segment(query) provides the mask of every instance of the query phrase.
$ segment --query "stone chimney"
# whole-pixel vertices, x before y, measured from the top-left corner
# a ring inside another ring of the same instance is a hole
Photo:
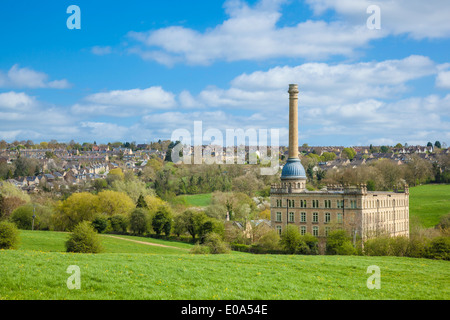
[[[299,92],[297,84],[290,84],[288,92],[289,94],[289,158],[298,158],[298,145],[299,147],[298,140],[298,94]]]

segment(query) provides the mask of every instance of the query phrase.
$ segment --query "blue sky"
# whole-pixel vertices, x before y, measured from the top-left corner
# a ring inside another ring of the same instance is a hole
[[[194,121],[203,121],[203,129],[216,128],[225,133],[225,129],[280,129],[280,144],[287,144],[288,116],[288,84],[297,83],[300,89],[299,110],[300,142],[312,145],[338,145],[425,144],[429,141],[450,142],[450,2],[443,0],[353,1],[349,0],[171,1],[39,1],[3,0],[0,13],[0,140],[66,141],[93,142],[134,141],[141,143],[170,138],[175,129],[183,128],[193,132]],[[66,13],[67,7],[74,4],[81,8],[81,30],[69,30],[65,24],[71,14]],[[365,22],[372,15],[366,11],[371,4],[380,7],[381,29],[370,30]]]

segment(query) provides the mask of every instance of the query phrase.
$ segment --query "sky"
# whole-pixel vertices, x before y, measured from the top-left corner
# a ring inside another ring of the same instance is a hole
[[[288,87],[292,82],[299,85],[299,143],[320,146],[394,145],[398,143],[415,145],[438,141],[450,143],[450,1],[446,0],[312,0],[142,1],[66,0],[42,1],[2,0],[0,10],[0,140],[68,141],[105,143],[114,141],[144,143],[169,139],[178,128],[194,133],[194,122],[202,121],[202,130],[215,129],[226,135],[226,130],[279,129],[279,145],[288,145]],[[78,6],[80,13],[67,9],[72,5]],[[80,28],[68,28],[78,22]]]

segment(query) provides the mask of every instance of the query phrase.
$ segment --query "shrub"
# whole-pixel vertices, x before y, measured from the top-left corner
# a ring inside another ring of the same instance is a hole
[[[356,254],[356,249],[352,245],[350,238],[345,230],[334,230],[336,231],[331,231],[327,238],[326,247],[326,253],[332,255],[352,255]]]
[[[128,219],[123,215],[118,214],[111,217],[109,217],[109,223],[112,231],[121,233],[125,233],[127,232],[128,224]]]
[[[391,255],[391,251],[390,240],[388,237],[381,237],[379,238],[375,238],[367,240],[364,244],[364,252],[366,255],[373,256],[387,256]]]
[[[306,248],[307,246],[307,252],[300,252],[298,253],[315,255],[319,254],[318,239],[309,233],[304,234],[306,235],[301,236],[302,243],[303,242],[306,246],[306,247],[302,245],[302,248]]]
[[[4,222],[0,222],[0,249],[16,249],[18,245],[19,241],[19,232],[15,224],[10,222],[2,221]]]
[[[280,237],[277,231],[275,230],[271,230],[263,235],[258,241],[257,244],[260,247],[264,250],[269,251],[276,251],[281,249],[280,242]]]
[[[211,232],[205,237],[204,246],[208,247],[211,254],[221,254],[228,253],[230,252],[230,248],[228,244],[222,240],[222,238],[218,234]]]
[[[66,244],[66,248],[67,252],[86,253],[99,253],[103,251],[100,238],[95,230],[89,221],[84,221],[76,225]]]
[[[193,254],[209,254],[210,252],[210,248],[204,245],[200,245],[199,243],[197,243],[190,249],[190,253]]]
[[[402,257],[407,255],[408,247],[410,242],[408,238],[401,236],[397,236],[399,237],[392,237],[390,240],[390,251],[392,255]]]
[[[426,250],[426,256],[427,258],[443,260],[450,260],[450,238],[441,236],[433,239],[429,244]]]

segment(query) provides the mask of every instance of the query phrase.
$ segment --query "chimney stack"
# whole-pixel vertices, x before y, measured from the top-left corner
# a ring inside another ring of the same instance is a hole
[[[298,146],[299,148],[298,139],[298,94],[299,92],[297,84],[290,84],[288,92],[289,94],[289,158],[294,158],[298,159]]]

